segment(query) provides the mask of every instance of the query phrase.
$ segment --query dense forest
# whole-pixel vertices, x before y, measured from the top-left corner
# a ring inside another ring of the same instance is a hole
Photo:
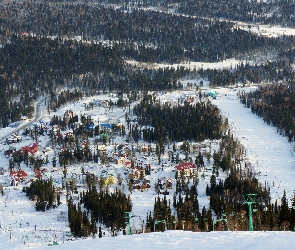
[[[293,39],[287,36],[280,39],[255,35],[247,30],[243,30],[233,22],[225,21],[220,21],[218,17],[205,18],[201,15],[191,16],[178,15],[165,12],[123,6],[117,8],[110,6],[87,4],[74,4],[27,2],[13,5],[8,9],[2,9],[3,14],[10,17],[2,29],[11,34],[21,34],[25,33],[46,37],[51,36],[75,38],[80,36],[83,40],[94,41],[104,41],[111,46],[117,47],[121,52],[123,57],[146,62],[162,62],[173,63],[185,60],[209,62],[217,61],[244,55],[250,51],[263,49],[264,47],[282,49],[289,46]],[[7,40],[5,38],[2,43],[6,44]],[[188,5],[191,10],[193,7]]]
[[[36,202],[35,207],[37,211],[45,211],[51,208],[55,208],[55,207],[60,205],[60,194],[56,192],[51,179],[50,180],[46,180],[38,179],[30,184],[30,186],[26,188],[24,188],[24,192],[25,190],[27,196],[29,196],[29,199]]]
[[[294,81],[293,84],[288,85],[282,84],[274,84],[260,87],[257,91],[252,92],[245,94],[246,93],[241,93],[240,99],[242,103],[249,108],[251,108],[251,111],[264,120],[264,122],[277,128],[277,132],[287,137],[290,142],[293,142],[295,139],[295,131],[294,116],[295,112],[294,108],[295,106],[294,102],[295,100]]]
[[[293,36],[283,36],[278,38],[261,36],[242,29],[233,22],[220,20],[216,12],[209,12],[206,8],[216,10],[210,1],[198,2],[179,2],[175,4],[165,1],[158,2],[142,1],[143,6],[147,4],[155,4],[161,7],[173,7],[176,12],[186,12],[186,7],[190,6],[191,11],[196,7],[200,12],[215,15],[209,18],[199,15],[197,11],[194,16],[171,13],[165,10],[159,11],[143,9],[134,2],[110,1],[101,4],[89,2],[82,2],[78,4],[52,1],[40,2],[34,0],[9,3],[4,2],[0,4],[1,20],[0,18],[1,42],[0,65],[0,85],[2,90],[0,94],[1,105],[0,116],[1,125],[6,126],[11,122],[19,120],[21,115],[31,116],[34,111],[32,101],[43,95],[55,95],[64,87],[76,88],[84,94],[111,91],[127,92],[143,90],[174,90],[180,88],[177,82],[179,78],[196,76],[196,69],[192,67],[188,69],[167,67],[158,69],[139,68],[126,62],[132,60],[150,63],[176,63],[196,61],[209,62],[216,62],[231,58],[267,58],[270,54],[283,56],[294,43]],[[232,84],[242,81],[258,82],[271,80],[274,71],[278,71],[282,66],[266,63],[265,65],[242,66],[238,69],[223,70],[219,72],[199,72],[200,77],[207,77],[213,86]],[[273,9],[278,3],[274,0],[270,3],[227,3],[226,8],[219,10],[234,9],[239,10],[238,15],[245,16],[247,11],[253,10],[253,17],[262,9]],[[290,10],[294,1],[283,1],[279,7]],[[289,71],[288,61],[284,69],[288,78],[294,76]],[[114,7],[111,3],[123,5]],[[225,4],[221,1],[220,6]]]
[[[154,6],[163,11],[163,10],[190,15],[211,17],[222,18],[238,21],[243,21],[257,23],[261,24],[280,25],[289,27],[293,27],[295,22],[294,14],[295,4],[294,0],[288,0],[280,1],[282,0],[262,1],[244,0],[238,1],[232,0],[228,1],[220,0],[217,1],[207,0],[196,1],[192,0],[181,0],[177,1],[171,0],[162,0],[158,1],[154,0],[143,0],[139,2],[134,0],[133,1],[125,0],[106,0],[104,3],[120,4],[128,6],[143,7]]]
[[[131,128],[130,133],[134,141],[137,142],[140,138],[148,142],[156,142],[160,147],[160,151],[162,152],[165,144],[180,141],[201,141],[205,139],[219,139],[221,135],[223,124],[223,119],[219,113],[218,109],[208,101],[192,104],[186,101],[178,100],[178,105],[166,104],[162,105],[151,95],[146,95],[137,106],[134,107],[134,113],[138,118],[138,124],[134,124]]]

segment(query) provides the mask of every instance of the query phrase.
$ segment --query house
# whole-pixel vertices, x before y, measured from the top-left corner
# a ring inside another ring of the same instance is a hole
[[[182,163],[175,167],[178,172],[179,175],[183,172],[185,176],[187,176],[193,173],[196,168],[195,164],[191,162],[186,162]]]
[[[82,141],[82,143],[81,147],[84,148],[87,146],[87,141],[83,140],[85,141]]]
[[[140,191],[146,190],[150,188],[150,180],[143,179],[145,180],[134,180],[133,183],[133,189],[138,190],[142,190]]]
[[[106,146],[104,145],[97,145],[97,151],[106,151]]]
[[[23,153],[27,152],[26,151],[32,155],[34,155],[38,150],[38,145],[35,141],[32,145],[33,146],[26,146],[22,147],[22,148]]]
[[[73,111],[71,110],[67,110],[64,114],[64,116],[68,117],[69,119],[73,117]]]
[[[125,161],[125,168],[127,168],[131,167],[131,161]]]
[[[20,122],[18,121],[16,122],[11,123],[7,126],[13,128],[17,128],[20,124]]]
[[[115,178],[113,174],[108,174],[108,175],[105,180],[105,185],[109,185],[115,183]]]
[[[16,184],[17,186],[19,182],[23,180],[26,180],[28,175],[27,174],[27,173],[22,170],[18,170],[20,171],[11,171],[9,177],[10,181],[10,185],[15,186]]]
[[[210,91],[206,91],[205,94],[207,96],[213,97],[213,99],[217,99],[216,98],[218,94],[217,91],[213,90],[208,90]]]
[[[58,125],[53,125],[52,127],[52,131],[54,135],[56,135],[60,133],[60,126]]]
[[[101,104],[103,104],[101,100],[94,99],[92,100],[94,107],[99,107],[103,105]]]
[[[6,138],[6,142],[9,144],[12,143],[21,142],[22,140],[22,136],[20,136],[16,134],[14,134],[10,135],[10,136]]]
[[[130,173],[129,174],[129,178],[132,179],[140,179],[145,176],[145,170],[141,168],[133,167]]]
[[[4,155],[7,159],[8,158],[13,155],[13,154],[15,151],[10,149],[5,151],[4,150]]]
[[[95,130],[95,126],[92,122],[92,124],[90,124],[87,126],[87,130],[94,131]]]
[[[172,188],[172,179],[165,177],[161,177],[163,178],[159,178],[158,181],[158,185],[160,188],[161,189],[165,189],[170,188],[168,189]]]
[[[108,123],[100,123],[100,128],[101,130],[110,131],[112,130],[112,124]]]
[[[25,121],[29,120],[28,119],[27,116],[23,115],[21,115],[20,120]]]
[[[126,158],[124,157],[119,157],[118,161],[117,159],[117,163],[119,166],[123,166],[125,164]]]
[[[35,170],[35,178],[38,178],[39,179],[43,177],[49,178],[51,177],[51,173],[50,172],[49,173],[47,169],[44,169],[40,170]]]

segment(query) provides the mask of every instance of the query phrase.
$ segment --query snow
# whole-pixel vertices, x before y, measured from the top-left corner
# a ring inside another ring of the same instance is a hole
[[[266,125],[262,120],[251,113],[251,110],[240,104],[237,95],[238,91],[248,90],[250,89],[216,89],[221,96],[212,102],[222,110],[224,116],[228,117],[231,129],[240,142],[244,145],[247,150],[247,157],[258,174],[256,177],[262,183],[267,183],[270,188],[273,203],[276,199],[280,200],[285,189],[287,198],[291,199],[294,193],[295,166],[294,147],[294,143],[288,143],[287,137],[283,137],[276,132],[276,128]]]
[[[145,250],[156,249],[166,250],[191,249],[221,250],[226,249],[237,249],[241,250],[246,249],[258,249],[262,250],[275,249],[289,249],[295,243],[294,232],[270,232],[266,231],[246,232],[206,232],[198,233],[178,230],[176,231],[168,231],[156,233],[140,234],[128,236],[121,235],[114,237],[92,238],[69,241],[53,246],[39,246],[36,244],[27,244],[17,245],[14,240],[6,240],[1,238],[1,245],[6,247],[1,249],[11,249],[15,250],[28,249],[61,249],[65,250],[78,249],[82,250],[97,249],[111,250],[116,249],[124,250],[135,249],[141,249]]]

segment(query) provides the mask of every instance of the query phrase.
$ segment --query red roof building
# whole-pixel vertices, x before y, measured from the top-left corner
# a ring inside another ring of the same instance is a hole
[[[27,152],[26,151],[32,155],[38,151],[38,145],[35,141],[32,146],[28,146],[22,147],[22,148],[23,153]]]
[[[180,171],[181,170],[194,169],[196,168],[195,164],[194,164],[191,162],[185,162],[187,163],[182,163],[177,166],[176,165],[176,170]]]
[[[187,175],[188,175],[194,171],[195,168],[196,170],[196,167],[194,163],[190,162],[185,162],[187,163],[182,163],[177,166],[176,165],[176,169],[178,172],[183,171],[184,171],[184,174]]]
[[[18,170],[20,171],[15,172],[17,171],[11,171],[9,176],[11,177],[13,176],[18,179],[18,178],[24,180],[27,178],[28,174],[22,170]]]

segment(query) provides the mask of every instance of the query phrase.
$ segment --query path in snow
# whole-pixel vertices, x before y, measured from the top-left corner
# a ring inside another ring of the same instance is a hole
[[[253,167],[255,172],[261,172],[260,176],[255,177],[263,184],[267,182],[270,187],[271,192],[272,202],[276,199],[280,200],[283,194],[283,191],[286,190],[288,200],[292,198],[295,187],[295,160],[293,144],[287,142],[287,138],[283,137],[276,132],[276,128],[269,126],[251,112],[251,110],[245,107],[239,102],[236,91],[232,89],[217,89],[219,96],[213,103],[219,107],[223,114],[223,115],[228,117],[231,130],[247,150],[247,157]]]

